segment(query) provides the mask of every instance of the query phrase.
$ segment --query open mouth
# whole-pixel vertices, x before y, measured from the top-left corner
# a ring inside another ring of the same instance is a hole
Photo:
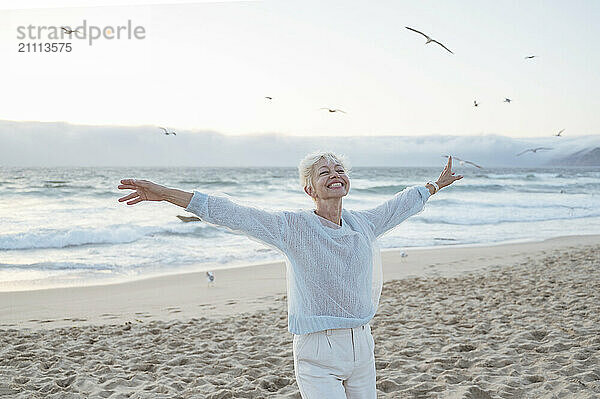
[[[333,189],[342,188],[343,186],[343,184],[339,182],[334,182],[327,186],[329,189]]]

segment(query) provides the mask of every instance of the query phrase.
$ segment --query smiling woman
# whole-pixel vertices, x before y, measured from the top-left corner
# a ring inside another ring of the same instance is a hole
[[[317,207],[315,211],[316,214],[339,225],[341,224],[341,200],[333,202],[321,200],[332,198],[341,198],[349,193],[350,183],[348,175],[349,171],[347,160],[343,157],[330,152],[316,152],[306,156],[301,162],[299,166],[299,170],[301,185],[306,193],[313,198]]]
[[[144,201],[166,201],[176,204],[197,215],[205,222],[226,227],[235,232],[246,234],[280,251],[286,258],[288,286],[288,329],[294,336],[293,350],[296,379],[303,398],[376,398],[374,344],[369,324],[377,309],[382,287],[382,273],[380,255],[376,240],[409,217],[421,211],[429,197],[438,190],[462,178],[451,172],[452,157],[436,182],[407,188],[373,209],[357,211],[343,209],[342,200],[350,191],[350,180],[344,158],[331,152],[318,152],[307,155],[299,164],[300,179],[304,190],[314,201],[316,209],[295,211],[268,211],[238,204],[225,197],[215,196],[195,191],[191,193],[165,187],[145,180],[123,179],[118,188],[136,191],[118,200],[131,205]]]

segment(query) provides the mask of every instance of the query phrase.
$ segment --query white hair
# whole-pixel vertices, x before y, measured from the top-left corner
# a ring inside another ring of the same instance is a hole
[[[348,159],[343,155],[336,154],[330,151],[315,151],[305,156],[300,162],[298,168],[301,188],[308,187],[314,188],[312,178],[315,164],[322,159],[340,164],[343,168],[346,174],[349,174],[350,170],[350,165]]]

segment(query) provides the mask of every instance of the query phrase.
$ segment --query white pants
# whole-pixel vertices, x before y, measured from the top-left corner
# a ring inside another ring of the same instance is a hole
[[[374,343],[369,323],[362,326],[351,328],[326,330],[302,335],[294,335],[293,343],[294,365],[297,384],[303,399],[377,399],[376,378],[374,354]]]

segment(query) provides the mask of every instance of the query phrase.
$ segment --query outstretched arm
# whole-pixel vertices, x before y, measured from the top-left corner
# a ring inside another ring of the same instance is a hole
[[[393,228],[409,217],[421,211],[431,194],[425,186],[409,187],[396,194],[390,199],[375,208],[361,211],[353,211],[366,219],[371,227],[374,237],[377,238]]]
[[[194,194],[180,190],[168,188],[164,186],[145,180],[127,179],[123,179],[118,187],[120,189],[136,190],[134,192],[117,200],[120,202],[128,201],[126,205],[133,205],[143,201],[167,201],[179,206],[186,208],[190,202],[193,195]]]
[[[176,189],[171,189],[146,180],[124,179],[118,187],[120,189],[131,189],[136,191],[119,199],[120,203],[128,200],[127,205],[133,205],[143,201],[167,201],[182,207],[198,216],[205,222],[229,228],[235,232],[242,233],[278,248],[282,248],[287,224],[285,213],[268,211],[236,203],[225,197],[209,195],[196,191],[192,193]]]
[[[225,196],[209,195],[195,191],[191,200],[186,210],[195,214],[200,217],[203,221],[217,225],[224,226],[235,232],[242,233],[283,250],[288,223],[285,211],[271,211],[237,203]]]
[[[436,190],[432,184],[427,183],[425,186],[418,186],[407,188],[401,192],[397,193],[394,197],[375,208],[363,211],[358,211],[357,213],[367,219],[372,227],[374,236],[378,237],[396,226],[409,217],[421,211],[431,195],[435,194]],[[462,174],[454,177],[455,173],[451,171],[453,158],[449,157],[447,165],[446,165],[436,183],[440,189],[449,185],[455,181],[463,178]]]

